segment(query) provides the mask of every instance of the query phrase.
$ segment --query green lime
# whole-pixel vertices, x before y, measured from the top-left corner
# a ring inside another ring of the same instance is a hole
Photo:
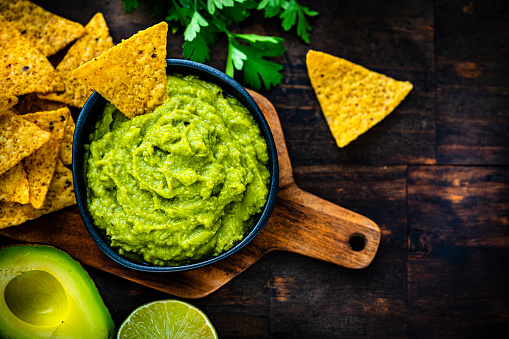
[[[123,322],[118,332],[117,338],[129,338],[172,339],[177,338],[182,339],[187,338],[214,339],[218,338],[216,331],[207,317],[201,310],[190,304],[177,300],[159,300],[143,305],[134,310]]]

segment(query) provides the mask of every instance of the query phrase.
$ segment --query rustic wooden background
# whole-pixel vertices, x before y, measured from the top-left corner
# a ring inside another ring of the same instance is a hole
[[[187,300],[207,312],[221,338],[446,338],[509,337],[509,61],[509,3],[504,1],[437,0],[433,1],[299,0],[321,14],[310,21],[314,28],[309,46],[301,42],[293,32],[283,32],[277,19],[264,19],[262,15],[255,15],[236,30],[282,36],[288,49],[280,60],[285,66],[283,84],[276,89],[261,92],[276,106],[283,127],[296,182],[302,189],[372,219],[383,230],[379,252],[370,266],[361,270],[352,270],[295,254],[273,251],[225,286],[205,298]],[[343,150],[337,148],[324,120],[307,75],[305,55],[309,48],[337,55],[400,80],[410,80],[415,88],[403,103],[385,120]],[[161,20],[151,17],[151,4],[142,4],[140,10],[129,15],[124,13],[120,0],[33,0],[52,12],[84,24],[99,10],[105,15],[115,43]],[[86,266],[96,283],[117,325],[135,308],[147,302],[174,297]],[[223,70],[226,57],[226,43],[218,41],[209,64]],[[168,57],[181,58],[182,35],[168,36]],[[9,238],[1,237],[0,244],[14,243]]]

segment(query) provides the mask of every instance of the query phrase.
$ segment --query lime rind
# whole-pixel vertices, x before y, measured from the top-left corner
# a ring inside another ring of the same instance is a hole
[[[117,336],[118,339],[129,338],[145,338],[156,339],[160,338],[177,339],[210,339],[218,339],[217,333],[209,319],[203,311],[188,303],[179,300],[170,299],[166,300],[159,300],[145,304],[135,309],[124,321],[120,327]]]

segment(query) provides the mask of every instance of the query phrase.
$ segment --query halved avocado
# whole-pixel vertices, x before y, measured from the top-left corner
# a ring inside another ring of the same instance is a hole
[[[79,263],[66,253],[53,247],[44,245],[20,245],[0,248],[0,338],[113,338],[115,329],[114,323],[94,283],[88,274]]]

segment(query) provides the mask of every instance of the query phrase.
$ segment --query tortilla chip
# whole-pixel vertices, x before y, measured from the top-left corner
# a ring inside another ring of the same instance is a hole
[[[0,176],[0,201],[4,201],[15,202],[22,204],[27,204],[29,201],[29,188],[26,173],[21,162],[20,162]]]
[[[69,115],[65,129],[59,152],[59,159],[66,165],[72,165],[72,149],[73,139],[75,127],[75,123],[71,115]]]
[[[54,68],[45,56],[44,56],[34,47],[30,43],[17,29],[7,21],[0,17],[0,87],[4,92],[4,94],[16,96],[34,92],[43,92],[60,91],[65,88]]]
[[[23,114],[39,112],[46,111],[52,111],[66,106],[65,104],[58,102],[42,99],[38,97],[36,93],[32,93],[27,95],[16,105],[16,109],[18,110],[19,114]]]
[[[0,174],[4,173],[8,170],[13,167],[24,158],[32,153],[46,143],[50,138],[51,134],[43,130],[36,125],[18,116],[11,113],[0,115]]]
[[[120,44],[113,47],[98,57],[93,59],[77,69],[73,73],[75,77],[82,79],[123,113],[130,118],[153,111],[158,106],[164,102],[167,96],[166,91],[166,49],[168,24],[164,22],[160,23],[134,35]]]
[[[18,99],[16,96],[6,95],[0,94],[0,113],[8,110],[18,103]]]
[[[19,114],[24,114],[57,110],[66,107],[64,103],[42,99],[38,97],[35,93],[25,95],[25,98],[15,107],[19,109]],[[71,114],[69,115],[60,148],[59,157],[65,165],[70,165],[72,162],[72,147],[75,124]]]
[[[344,147],[378,123],[394,110],[413,88],[412,84],[407,81],[398,81],[386,76],[369,70],[359,65],[350,62],[344,59],[320,52],[310,50],[307,54],[306,62],[311,83],[329,127],[339,147]]]
[[[23,118],[37,125],[42,129],[51,133],[51,139],[39,149],[32,154],[23,159],[23,164],[27,174],[30,190],[30,204],[35,208],[42,208],[45,198],[54,173],[62,139],[67,121],[70,114],[69,109],[66,107],[55,111],[34,113],[23,115]]]
[[[0,201],[0,229],[15,225],[19,225],[28,220],[24,210],[28,207],[34,208],[29,204],[22,205],[22,204]]]
[[[101,54],[113,46],[113,42],[102,13],[97,13],[90,21],[85,28],[87,33],[78,40],[69,50],[64,58],[56,68],[65,85],[65,90],[62,92],[56,92],[43,94],[39,94],[39,97],[60,102],[77,107],[82,108],[86,101],[93,91],[83,80],[75,78],[72,74],[72,71]]]
[[[29,1],[23,0],[2,0],[0,3],[0,16],[6,20],[11,22],[30,42],[37,49],[45,56],[49,56],[54,54],[76,39],[82,36],[85,32],[84,27],[80,24],[58,16],[49,12]]]
[[[43,207],[40,209],[31,208],[27,210],[27,217],[31,220],[51,212],[59,210],[72,205],[76,204],[72,175],[72,171],[66,167],[61,161],[57,161],[55,172],[46,196]]]
[[[49,187],[42,209],[35,209],[32,205],[28,204],[23,205],[18,203],[14,203],[0,202],[0,229],[24,223],[26,221],[34,219],[46,214],[56,211],[75,204],[76,203],[71,169],[66,168],[59,160],[56,165],[55,173]]]

